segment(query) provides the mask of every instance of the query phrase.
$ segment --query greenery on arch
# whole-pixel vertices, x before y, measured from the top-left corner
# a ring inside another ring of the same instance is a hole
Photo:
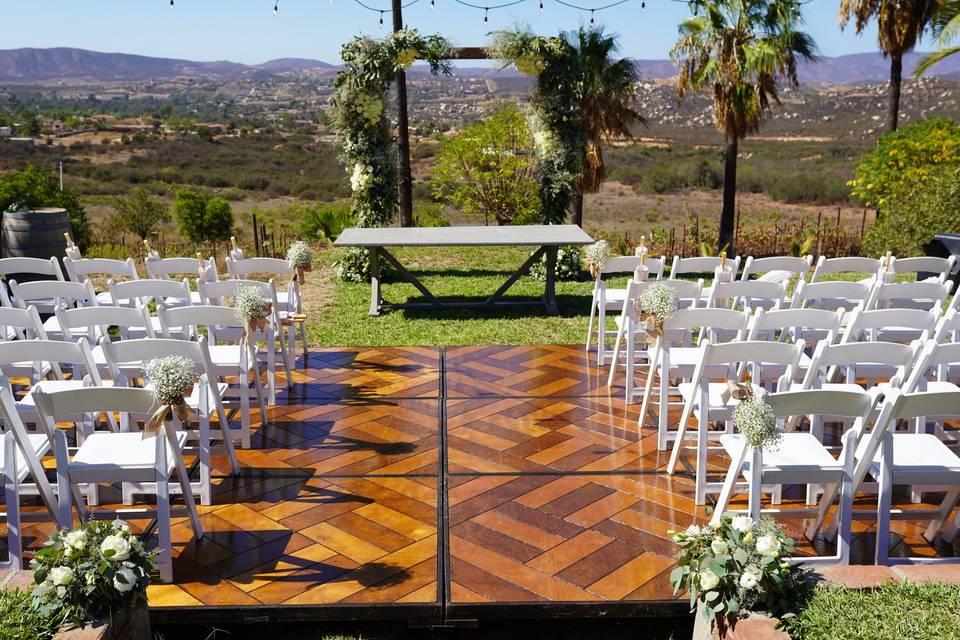
[[[579,107],[580,65],[576,49],[565,38],[538,36],[529,31],[498,31],[493,34],[493,40],[488,49],[492,57],[499,59],[506,65],[513,64],[520,71],[536,78],[530,118],[539,177],[543,224],[562,224],[577,193],[578,183],[584,171],[585,132]]]
[[[332,101],[332,123],[342,147],[341,158],[350,176],[352,199],[351,212],[358,227],[377,227],[387,225],[396,215],[398,207],[398,176],[396,142],[392,134],[387,109],[389,89],[398,71],[406,70],[418,59],[427,61],[433,74],[449,74],[452,48],[449,42],[439,35],[423,36],[417,30],[405,29],[393,33],[381,41],[366,37],[355,37],[342,47],[341,56],[346,69],[337,75]],[[368,261],[366,251],[351,250],[338,262],[338,273],[344,280],[357,281],[368,279]]]

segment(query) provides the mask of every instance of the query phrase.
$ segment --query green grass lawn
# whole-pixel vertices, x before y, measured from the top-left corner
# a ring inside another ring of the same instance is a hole
[[[325,271],[311,277],[329,277],[333,279],[329,303],[310,324],[310,344],[346,346],[580,343],[585,340],[593,281],[588,279],[580,282],[557,282],[557,292],[560,316],[547,316],[542,304],[518,307],[483,309],[426,309],[385,311],[380,317],[369,317],[370,285],[343,283]],[[393,254],[424,283],[430,291],[442,299],[482,301],[494,292],[529,255],[530,250],[522,248],[475,248],[437,249],[399,249]],[[415,286],[397,277],[388,277],[383,287],[383,300],[391,302],[414,302],[425,300]],[[505,299],[540,298],[545,284],[530,277],[522,277],[509,291]],[[328,264],[335,258],[330,251],[323,255]]]

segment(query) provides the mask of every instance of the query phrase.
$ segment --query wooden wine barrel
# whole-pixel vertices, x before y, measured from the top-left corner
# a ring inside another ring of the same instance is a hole
[[[0,248],[3,257],[35,257],[40,258],[63,257],[65,246],[64,233],[70,233],[70,225],[67,210],[60,208],[40,208],[35,210],[16,212],[4,212],[2,224],[2,244]]]

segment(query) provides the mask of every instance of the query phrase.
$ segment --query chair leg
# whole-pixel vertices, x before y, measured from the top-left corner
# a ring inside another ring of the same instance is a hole
[[[748,505],[750,514],[754,521],[760,521],[762,502],[762,450],[760,449],[751,447],[751,470],[751,477],[748,490],[749,492],[749,500]]]
[[[268,402],[271,406],[276,405],[276,354],[275,349],[271,349],[268,345],[266,355],[267,366],[268,398]]]
[[[5,458],[4,481],[7,517],[7,526],[8,566],[12,569],[20,569],[22,565],[22,547],[19,497],[17,477],[16,452],[16,443],[12,433],[8,431],[3,439],[4,452]]]
[[[263,390],[260,378],[257,372],[255,372],[254,389],[261,417],[260,422],[261,427],[265,426],[269,421]],[[244,448],[250,448],[251,444],[251,438],[249,424],[247,429],[242,435]]]
[[[209,414],[205,407],[202,406],[199,417],[199,456],[200,478],[200,493],[201,505],[207,506],[212,504],[211,469],[211,452],[210,421]],[[229,434],[225,434],[228,441],[229,441]]]
[[[635,370],[636,344],[636,337],[634,332],[631,327],[626,337],[627,348],[626,353],[625,380],[625,401],[627,405],[632,404],[634,400],[635,382]],[[614,351],[614,362],[611,363],[611,374],[616,363],[617,353],[622,335],[618,333],[617,344]]]
[[[589,353],[593,337],[594,320],[596,312],[596,293],[594,292],[591,303],[591,307],[589,319],[587,337],[585,343],[585,351]]]
[[[648,358],[647,376],[646,377],[638,422],[638,427],[642,429],[645,422],[646,412],[649,405],[649,400],[653,384],[653,378],[655,377],[657,369],[657,362],[659,354],[659,343],[652,356]],[[663,435],[658,433],[658,450],[662,450],[666,447],[660,443]]]
[[[722,516],[726,511],[736,483],[736,478],[740,474],[747,450],[747,446],[743,445],[737,455],[732,459],[725,478],[721,492],[719,495],[710,524],[714,526],[718,525]]]
[[[306,328],[306,322],[299,322],[299,329],[301,336],[301,345],[305,362],[308,356],[309,351]],[[291,369],[295,366],[295,345],[292,345],[293,349],[292,356],[294,359],[291,363]],[[292,378],[289,384],[292,385]]]
[[[295,346],[288,343],[283,330],[278,333],[278,343],[282,359],[286,381],[286,386],[289,390],[293,385],[293,378],[291,372],[295,365],[295,348],[289,348]],[[272,404],[276,404],[274,390],[274,398]]]
[[[684,404],[684,408],[678,428],[667,470],[669,475],[674,475],[679,458],[680,451],[683,447],[683,440],[692,410],[693,404],[693,397],[691,396],[690,400]],[[667,375],[666,372],[662,372],[662,376]]]
[[[668,449],[669,423],[669,375],[662,371],[659,380],[658,405],[658,450],[662,451]]]
[[[706,503],[707,456],[708,452],[707,447],[708,441],[707,422],[707,418],[705,410],[701,410],[701,414],[698,418],[697,439],[696,466],[696,505],[702,505]]]
[[[232,475],[239,475],[239,466],[233,440],[232,432],[223,407],[222,398],[216,404],[216,409],[221,433],[231,466]]]
[[[883,440],[881,447],[881,463],[880,468],[876,539],[875,564],[884,565],[888,563],[890,528],[890,512],[892,501],[893,480],[892,475],[892,462],[893,447],[892,434],[888,434]]]
[[[182,493],[194,534],[195,540],[203,537],[204,533],[193,496],[192,490],[180,447],[174,432],[164,427],[164,436],[169,444],[174,460],[175,467]],[[164,484],[168,488],[169,477]]]
[[[162,434],[156,434],[156,463],[155,467],[156,477],[157,521],[158,548],[157,561],[161,582],[168,583],[173,583],[172,548],[172,538],[171,531],[169,477],[167,460],[166,433],[166,428],[161,428]],[[192,495],[189,486],[183,496],[186,503],[192,503]],[[177,451],[173,450],[173,455],[177,457]]]
[[[605,362],[606,340],[606,321],[605,304],[598,304],[597,347],[597,367],[603,367]]]
[[[960,496],[960,486],[953,486],[946,494],[939,508],[937,517],[930,522],[923,535],[927,541],[932,543],[936,538],[938,533],[948,518],[951,512],[956,505]]]

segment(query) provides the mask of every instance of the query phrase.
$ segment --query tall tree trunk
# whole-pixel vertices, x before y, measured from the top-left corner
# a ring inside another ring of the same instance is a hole
[[[582,226],[584,201],[584,194],[582,188],[578,187],[577,192],[575,197],[573,217],[572,222],[578,226]]]
[[[720,223],[718,245],[718,253],[725,245],[727,255],[732,258],[735,254],[734,238],[736,189],[737,185],[736,176],[737,164],[738,142],[736,137],[728,138],[725,151],[724,162],[724,180],[723,203]]]
[[[408,117],[407,91],[405,79],[405,73],[401,68],[396,75],[396,81],[398,104],[399,197],[400,221],[401,227],[410,227],[414,225],[412,206],[412,179],[410,157],[410,147]],[[401,0],[392,0],[393,32],[403,30],[403,21]]]
[[[888,131],[895,131],[898,126],[898,119],[902,79],[902,54],[892,54],[891,58],[888,115],[887,126]]]

